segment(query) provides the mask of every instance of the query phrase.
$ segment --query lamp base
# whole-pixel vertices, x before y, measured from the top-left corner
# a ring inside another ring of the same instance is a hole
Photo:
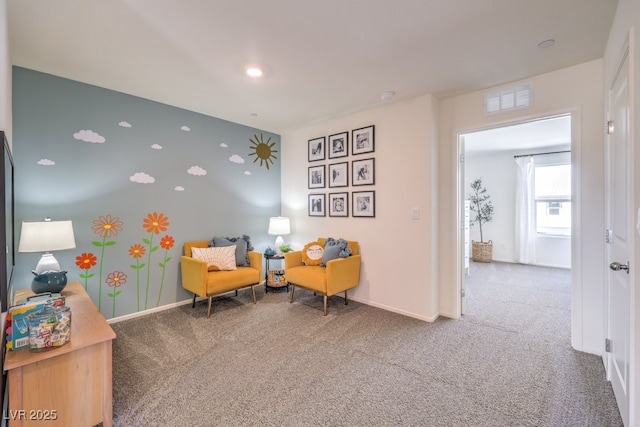
[[[55,257],[50,253],[44,253],[36,266],[37,267],[33,270],[34,274],[39,274],[48,271],[60,271],[61,267]]]
[[[281,256],[283,254],[281,249],[280,248],[284,243],[282,236],[277,236],[276,240],[275,241],[275,245],[276,255]]]

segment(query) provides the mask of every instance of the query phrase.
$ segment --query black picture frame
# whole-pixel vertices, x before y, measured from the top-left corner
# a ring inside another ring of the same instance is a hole
[[[372,218],[375,217],[375,191],[361,191],[357,192],[352,192],[352,217],[368,217]]]
[[[316,166],[312,166],[308,168],[308,188],[310,189],[321,188],[325,188],[326,184],[325,173],[325,165],[320,165]]]
[[[315,139],[308,140],[308,161],[311,162],[325,160],[326,155],[325,154],[325,143],[326,139],[323,135],[323,137],[313,138]]]
[[[356,160],[352,161],[352,186],[375,185],[375,158],[368,158],[370,159]]]
[[[349,201],[348,192],[342,192],[340,193],[329,193],[328,208],[330,218],[331,217],[348,217],[349,213]]]
[[[348,156],[348,133],[347,131],[336,134],[330,135],[328,138],[328,145],[327,150],[329,159],[339,158]]]
[[[368,126],[352,130],[352,147],[351,151],[352,155],[357,155],[366,153],[370,153],[375,151],[375,126],[373,125]]]
[[[327,180],[328,182],[328,187],[332,188],[337,187],[346,187],[349,185],[348,162],[340,162],[342,163],[329,164]]]
[[[326,216],[326,194],[309,194],[308,207],[308,215],[311,216],[323,217]]]

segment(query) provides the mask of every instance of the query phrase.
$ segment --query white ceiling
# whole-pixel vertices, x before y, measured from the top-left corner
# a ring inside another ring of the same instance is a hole
[[[182,0],[178,1],[142,0],[7,0],[10,49],[13,64],[134,95],[277,133],[381,105],[379,92],[389,90],[397,92],[391,102],[431,93],[441,98],[511,82],[602,57],[618,0],[269,0]],[[267,71],[260,80],[252,80],[244,75],[244,67],[256,63]],[[539,49],[538,42],[552,38],[557,42],[551,48]]]
[[[493,152],[508,151],[515,152],[530,151],[534,153],[544,150],[569,149],[571,145],[571,115],[563,115],[495,128],[468,133],[464,135],[465,153],[469,155],[487,154]]]

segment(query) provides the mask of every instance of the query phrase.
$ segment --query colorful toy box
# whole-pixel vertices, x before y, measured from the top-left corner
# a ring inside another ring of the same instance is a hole
[[[10,307],[7,319],[7,328],[6,345],[9,350],[17,350],[29,347],[29,326],[27,320],[27,316],[42,310],[47,306],[60,307],[65,306],[65,297],[59,293],[45,293],[41,294],[37,294],[19,301],[14,306]]]

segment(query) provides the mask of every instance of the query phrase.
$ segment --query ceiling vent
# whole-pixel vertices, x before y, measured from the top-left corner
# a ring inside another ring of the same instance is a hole
[[[525,108],[531,107],[533,104],[533,98],[532,83],[529,82],[524,84],[505,88],[485,94],[485,114],[493,114]]]

